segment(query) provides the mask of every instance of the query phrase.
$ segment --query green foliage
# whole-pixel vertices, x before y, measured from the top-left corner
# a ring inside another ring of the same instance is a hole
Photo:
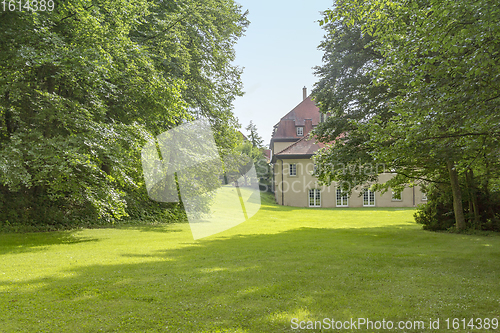
[[[258,148],[263,148],[263,141],[262,137],[258,135],[257,130],[257,128],[255,124],[253,124],[253,121],[250,121],[250,124],[245,128],[249,133],[248,137],[250,142],[251,142],[253,147]]]
[[[258,183],[266,187],[267,191],[267,183],[270,173],[270,168],[263,153],[262,149],[253,146],[251,142],[244,140],[237,146],[235,150],[237,154],[241,159],[240,174],[245,175],[248,170],[249,161],[254,165],[257,177],[256,179],[252,179],[245,176],[244,177],[245,184],[239,184],[242,185],[248,185]]]
[[[500,71],[499,41],[500,29],[497,23],[500,4],[486,0],[458,2],[452,1],[427,1],[413,2],[338,0],[333,9],[326,12],[324,23],[328,34],[323,45],[326,64],[317,70],[320,78],[314,94],[322,112],[331,112],[333,117],[315,131],[321,140],[328,143],[336,139],[335,144],[320,153],[316,162],[325,166],[329,163],[358,164],[368,163],[385,165],[387,169],[396,171],[400,175],[387,183],[378,185],[378,189],[427,182],[443,181],[443,175],[448,174],[448,182],[455,184],[455,217],[458,229],[466,226],[462,214],[460,186],[468,182],[465,175],[471,171],[482,185],[465,186],[468,190],[479,191],[491,201],[488,183],[498,178],[500,105],[499,85]],[[355,185],[374,179],[368,176],[350,179],[338,172],[320,166],[319,178],[324,181],[343,179]],[[497,219],[489,208],[484,212],[493,220]]]
[[[447,230],[453,227],[455,223],[453,212],[453,199],[450,187],[441,184],[441,189],[437,186],[427,186],[424,190],[426,191],[428,202],[417,207],[417,211],[414,215],[416,223],[423,224],[423,229],[432,231],[443,230]]]
[[[314,131],[320,141],[327,143],[328,147],[319,151],[315,158],[318,168],[317,176],[319,180],[326,184],[336,181],[345,184],[350,184],[343,189],[350,192],[354,187],[377,179],[378,173],[370,171],[371,167],[385,169],[384,161],[376,161],[371,154],[370,137],[369,133],[361,129],[364,122],[375,114],[379,115],[384,119],[389,119],[393,113],[389,109],[385,102],[395,94],[396,87],[389,89],[385,86],[374,85],[372,71],[383,59],[382,55],[376,50],[374,38],[368,35],[363,35],[359,26],[352,26],[339,21],[329,23],[325,28],[327,35],[320,47],[325,53],[324,57],[325,63],[322,67],[316,67],[316,74],[321,78],[315,85],[313,95],[320,111],[327,115],[326,121],[319,124]],[[349,167],[362,168],[367,167],[361,172],[345,172]]]
[[[245,129],[249,132],[248,136],[249,140],[244,140],[238,145],[236,150],[241,154],[247,156],[254,164],[258,180],[253,180],[259,183],[260,190],[266,192],[271,190],[272,176],[273,176],[271,167],[267,160],[264,152],[265,148],[263,145],[263,140],[258,133],[256,125],[251,120],[250,123]]]
[[[239,6],[229,0],[168,2],[115,0],[102,2],[71,0],[57,3],[53,12],[0,12],[0,147],[0,209],[4,220],[32,223],[74,223],[75,219],[98,219],[107,223],[127,216],[138,217],[163,212],[161,208],[148,202],[142,177],[140,154],[143,144],[159,134],[187,120],[202,116],[209,118],[215,129],[217,142],[222,150],[234,148],[236,141],[235,129],[236,121],[231,111],[233,96],[240,94],[240,70],[230,64],[234,57],[233,47],[248,23]]]
[[[424,186],[424,190],[427,194],[428,202],[418,206],[414,216],[417,223],[422,224],[424,229],[433,231],[444,230],[455,230],[455,222],[453,208],[453,197],[450,185],[444,182],[442,183],[436,183]],[[484,193],[487,191],[479,192],[472,192],[465,182],[462,186],[462,193],[464,193],[462,204],[464,208],[466,220],[466,230],[496,231],[500,231],[500,196],[500,192]],[[473,202],[476,195],[476,203]],[[474,205],[478,206],[475,210]]]

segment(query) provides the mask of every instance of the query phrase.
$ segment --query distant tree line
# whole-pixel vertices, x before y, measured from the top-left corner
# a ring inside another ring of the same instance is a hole
[[[258,182],[260,190],[266,192],[271,192],[272,188],[272,170],[266,155],[266,147],[264,146],[262,137],[258,133],[257,127],[251,120],[249,125],[245,127],[247,134],[247,140],[243,140],[240,146],[238,146],[237,151],[244,155],[248,156],[255,167],[257,178],[253,181]]]
[[[468,229],[500,230],[500,24],[500,5],[499,1],[481,0],[454,1],[450,0],[388,1],[336,0],[333,9],[326,10],[322,23],[327,34],[320,47],[324,52],[324,64],[315,70],[320,80],[315,84],[314,97],[321,111],[332,115],[315,130],[319,140],[329,145],[317,155],[318,176],[323,182],[340,181],[362,185],[377,179],[377,174],[361,173],[355,177],[327,167],[331,163],[338,163],[362,165],[366,163],[383,164],[398,175],[386,183],[375,185],[374,189],[400,191],[405,186],[420,185],[427,194],[428,203],[420,207],[415,216],[425,228],[437,230],[453,227],[459,230]]]

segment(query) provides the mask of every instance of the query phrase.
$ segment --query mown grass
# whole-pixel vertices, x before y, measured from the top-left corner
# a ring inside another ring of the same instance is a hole
[[[419,320],[440,319],[442,331],[445,318],[498,318],[500,305],[500,239],[499,235],[477,236],[426,232],[413,222],[413,209],[307,209],[276,206],[267,197],[260,211],[250,220],[227,231],[198,241],[193,241],[188,224],[25,234],[0,234],[0,332],[292,332],[291,319],[321,320],[325,317],[346,320],[363,317],[373,320]],[[432,331],[419,329],[406,332]],[[472,331],[466,329],[448,331]]]

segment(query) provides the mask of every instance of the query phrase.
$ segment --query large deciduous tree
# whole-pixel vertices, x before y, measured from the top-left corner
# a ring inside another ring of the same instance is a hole
[[[230,149],[236,144],[235,119],[230,108],[233,98],[241,93],[240,70],[230,63],[234,58],[233,46],[249,22],[240,7],[231,0],[188,0],[172,2],[143,0],[136,1],[122,0],[99,1],[87,0],[55,1],[54,11],[22,12],[0,12],[0,207],[2,220],[43,222],[68,221],[83,216],[108,220],[136,213],[142,204],[148,205],[140,163],[140,151],[144,143],[181,122],[203,116],[209,118],[215,129],[216,139],[222,151]]]
[[[347,92],[341,89],[350,79],[348,73],[329,71],[328,66],[336,61],[326,57],[327,64],[319,69],[320,80],[316,88],[316,99],[324,112],[335,110],[326,101],[339,99],[345,104],[338,107],[336,116],[317,130],[321,140],[331,141],[332,137],[325,134],[339,123],[345,123],[345,138],[320,154],[319,161],[328,161],[343,153],[348,159],[356,156],[354,152],[363,152],[365,160],[383,163],[398,172],[398,176],[378,188],[396,187],[419,180],[442,183],[446,174],[452,194],[456,229],[464,229],[466,225],[462,204],[464,187],[469,189],[475,182],[472,175],[479,177],[484,192],[491,191],[491,180],[498,176],[498,142],[500,134],[500,28],[497,23],[500,16],[500,3],[484,0],[458,2],[445,0],[414,1],[416,2],[339,0],[333,9],[326,12],[327,29],[344,42],[344,49],[329,36],[323,45],[333,45],[328,54],[340,54],[337,67],[351,69],[357,78],[364,77],[368,82],[355,82]],[[381,56],[365,62],[361,70],[348,61],[350,55],[371,50]],[[360,52],[355,43],[348,44],[347,35],[341,30],[358,31],[357,43],[370,39]],[[364,117],[344,119],[354,108],[365,110]],[[495,212],[485,205],[481,213],[484,219],[496,219]],[[323,178],[332,173],[325,168]],[[358,98],[369,94],[369,99]],[[377,86],[382,91],[374,93]],[[473,185],[473,192],[479,188]]]

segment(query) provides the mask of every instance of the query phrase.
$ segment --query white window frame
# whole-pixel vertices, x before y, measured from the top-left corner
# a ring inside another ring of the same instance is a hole
[[[309,189],[308,194],[308,201],[309,207],[321,207],[321,193],[320,189]]]
[[[343,189],[337,188],[336,191],[336,207],[348,207],[349,205],[349,199],[347,193],[343,193],[345,192],[341,190]],[[340,199],[340,203],[339,205],[339,201]]]
[[[422,192],[422,196],[421,201],[428,201],[427,194]]]
[[[391,201],[395,201],[398,202],[402,201],[402,192],[399,193],[399,198],[395,197],[396,194],[397,196],[397,192],[393,191],[392,190],[392,194]]]
[[[296,130],[297,136],[303,136],[304,134],[304,128],[302,127],[296,127]]]
[[[297,164],[289,164],[289,176],[297,176]]]
[[[375,205],[375,192],[372,191],[368,189],[369,190],[365,190],[363,194],[363,207],[374,207]],[[372,198],[373,200],[373,201],[371,200]],[[367,202],[369,203],[366,203]]]

